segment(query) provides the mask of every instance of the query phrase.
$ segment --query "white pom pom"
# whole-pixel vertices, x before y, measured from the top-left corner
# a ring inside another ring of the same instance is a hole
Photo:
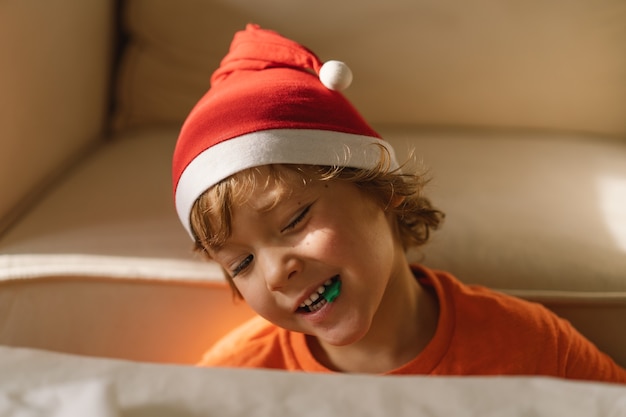
[[[319,77],[323,85],[329,89],[332,90],[342,91],[350,86],[353,77],[350,68],[344,63],[340,61],[332,60],[324,63],[320,69],[319,73]]]

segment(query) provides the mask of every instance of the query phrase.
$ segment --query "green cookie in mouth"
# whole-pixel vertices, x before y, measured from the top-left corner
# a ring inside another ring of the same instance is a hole
[[[341,281],[337,279],[335,279],[331,285],[327,287],[326,291],[322,294],[322,295],[327,302],[333,302],[337,297],[340,293],[341,287]]]

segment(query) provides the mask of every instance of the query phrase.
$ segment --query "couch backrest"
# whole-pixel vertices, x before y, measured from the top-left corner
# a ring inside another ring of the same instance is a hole
[[[112,41],[114,32],[114,2],[105,0],[90,1],[72,0],[8,0],[0,2],[0,188],[2,195],[0,199],[0,234],[27,204],[71,159],[101,136],[106,122],[110,86]]]
[[[194,0],[126,0],[125,21],[130,38],[121,74],[116,123],[118,128],[157,123],[180,123],[192,106],[209,85],[209,77],[227,50],[233,33],[250,21],[280,32],[309,46],[324,60],[337,59],[348,62],[356,78],[347,93],[370,122],[435,126],[506,128],[577,132],[626,137],[626,3],[622,0],[556,0],[537,2],[490,0],[468,1],[414,0],[362,0],[357,2],[266,0],[261,3],[243,0],[201,2]]]

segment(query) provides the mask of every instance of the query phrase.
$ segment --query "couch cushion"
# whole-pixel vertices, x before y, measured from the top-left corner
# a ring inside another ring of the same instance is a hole
[[[0,279],[31,278],[56,276],[140,278],[191,281],[213,280],[222,281],[222,271],[215,264],[202,261],[192,250],[193,245],[177,218],[173,202],[170,171],[173,149],[177,136],[177,129],[148,129],[121,134],[103,144],[71,172],[33,208],[22,217],[21,221],[0,238]]]
[[[253,314],[244,302],[233,302],[231,290],[224,282],[187,282],[170,280],[97,278],[87,274],[82,276],[59,276],[43,278],[4,281],[0,280],[0,345],[29,347],[90,356],[121,358],[138,361],[194,364],[198,362],[207,348],[230,330]]]
[[[105,127],[110,95],[109,83],[111,74],[112,48],[114,29],[113,2],[101,0],[90,2],[46,2],[42,3],[14,1],[0,2],[0,130],[1,145],[0,156],[0,234],[5,230],[60,172],[83,151],[101,139]]]
[[[467,282],[476,282],[499,288],[584,291],[626,291],[626,255],[625,214],[626,146],[618,142],[593,140],[573,136],[484,132],[442,132],[382,128],[381,132],[395,147],[401,162],[413,148],[433,176],[426,193],[447,215],[443,228],[434,234],[431,243],[410,257],[434,267],[448,269]],[[0,260],[10,258],[13,271],[4,276],[47,276],[54,273],[84,272],[85,265],[91,265],[93,275],[167,277],[164,266],[171,261],[173,277],[184,279],[183,270],[194,280],[202,275],[221,276],[221,271],[191,252],[192,244],[178,221],[173,207],[170,174],[171,155],[177,133],[175,129],[149,129],[125,133],[102,147],[75,170],[16,226],[0,239]],[[30,268],[29,272],[19,273],[21,266]],[[36,255],[48,261],[36,263]]]
[[[411,147],[430,169],[432,180],[427,191],[434,203],[448,215],[443,226],[421,253],[426,263],[449,270],[466,280],[500,288],[585,291],[626,291],[626,147],[624,143],[587,138],[583,136],[533,133],[515,134],[500,132],[432,132],[390,129],[384,134],[401,153]]]
[[[563,0],[548,3],[487,0],[479,3],[399,0],[386,1],[364,0],[356,7],[334,1],[296,2],[285,0],[266,0],[260,8],[257,3],[241,0],[225,2],[200,2],[196,0],[126,0],[124,14],[129,40],[119,76],[116,121],[117,128],[166,122],[179,123],[209,85],[209,77],[227,50],[233,33],[251,21],[276,30],[312,48],[323,60],[336,59],[348,62],[356,78],[347,93],[370,122],[455,126],[487,126],[593,132],[608,135],[625,136],[626,93],[622,87],[626,81],[626,55],[623,51],[626,29],[626,3],[620,0],[570,2]]]

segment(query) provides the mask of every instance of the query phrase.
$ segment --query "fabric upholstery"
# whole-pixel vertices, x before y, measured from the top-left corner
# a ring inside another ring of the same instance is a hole
[[[8,227],[68,165],[102,136],[110,94],[109,83],[115,31],[112,2],[102,0],[85,3],[65,1],[42,2],[28,1],[3,1],[0,5],[0,93],[0,137],[2,142],[0,154],[0,233]]]
[[[401,163],[412,149],[433,177],[425,192],[448,217],[427,246],[411,253],[411,260],[450,271],[465,282],[482,284],[541,302],[565,317],[622,365],[626,364],[623,324],[626,320],[626,89],[626,3],[620,0],[531,2],[484,0],[473,3],[400,0],[349,3],[324,0],[309,3],[269,0],[260,4],[242,0],[204,2],[195,0],[53,1],[0,1],[0,252],[0,344],[35,347],[82,354],[168,362],[192,362],[218,334],[251,312],[237,309],[217,267],[191,251],[191,243],[176,217],[171,192],[170,157],[183,119],[209,85],[209,77],[226,52],[233,33],[251,21],[279,31],[320,52],[320,58],[345,60],[355,74],[352,86],[345,92],[370,122],[394,145]],[[119,68],[112,58],[117,35],[122,37]],[[119,23],[125,33],[115,34]]]
[[[189,286],[197,286],[199,295],[208,292],[203,288],[212,282],[224,283],[221,269],[191,251],[191,244],[174,211],[168,169],[177,129],[147,129],[128,132],[107,143],[82,164],[0,241],[0,279],[9,282],[19,279],[20,293],[4,293],[8,305],[19,305],[21,314],[11,313],[12,331],[0,333],[0,342],[54,348],[58,350],[137,358],[142,355],[161,361],[193,361],[190,353],[171,355],[153,353],[152,330],[144,326],[145,342],[123,336],[127,331],[117,327],[123,316],[138,326],[151,314],[165,325],[163,332],[172,332],[179,343],[191,346],[212,336],[214,324],[229,316],[231,297],[225,287],[206,299],[218,297],[219,311],[214,310],[214,302],[200,303]],[[430,243],[409,255],[411,260],[453,272],[461,281],[486,285],[542,302],[572,321],[584,333],[621,363],[626,363],[621,329],[626,318],[625,255],[619,239],[619,230],[603,206],[601,178],[626,178],[623,150],[615,141],[586,141],[581,138],[558,135],[438,132],[387,128],[381,132],[397,149],[399,162],[406,160],[413,147],[432,179],[425,192],[448,215],[441,230],[434,233]],[[174,294],[186,285],[186,296],[159,311],[156,305],[170,285]],[[165,316],[166,311],[176,311],[194,328],[181,335]],[[99,333],[118,336],[115,344],[102,347],[88,325],[93,319],[100,323]],[[64,327],[66,317],[72,317],[85,307],[81,324]],[[84,339],[68,337],[77,328],[87,328]],[[44,300],[43,293],[57,301],[23,303],[22,299]],[[108,305],[110,294],[118,294],[117,301]],[[197,313],[183,308],[188,304],[197,306]],[[75,304],[84,297],[92,302]],[[151,158],[142,157],[147,150]]]
[[[612,136],[625,135],[626,93],[622,86],[626,72],[626,53],[622,50],[626,37],[626,4],[619,0],[587,1],[572,4],[567,0],[533,3],[503,2],[496,0],[483,0],[478,3],[398,0],[381,3],[374,0],[360,1],[358,7],[327,0],[310,3],[295,3],[283,0],[268,0],[262,6],[242,0],[214,2],[151,0],[127,0],[125,4],[126,25],[130,41],[121,69],[116,124],[118,128],[166,122],[180,123],[209,85],[209,77],[227,50],[232,33],[251,22],[276,30],[318,52],[322,60],[337,59],[347,62],[354,74],[354,81],[347,93],[371,123],[496,127],[576,131]]]

